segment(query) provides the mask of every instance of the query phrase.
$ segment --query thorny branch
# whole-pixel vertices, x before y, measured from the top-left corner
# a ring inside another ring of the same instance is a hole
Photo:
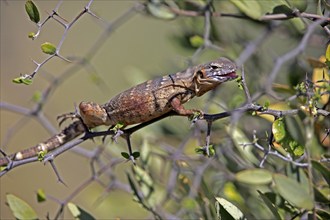
[[[94,1],[91,0],[77,16],[69,23],[60,17],[58,10],[63,1],[60,1],[49,16],[40,24],[38,24],[38,31],[35,37],[39,35],[42,28],[48,20],[53,19],[62,25],[65,29],[61,39],[57,46],[56,54],[50,56],[40,63],[34,61],[37,67],[29,77],[33,78],[37,72],[41,70],[46,63],[55,56],[59,56],[62,45],[66,38],[68,32],[77,21],[86,13],[91,15],[104,23],[106,27],[103,32],[84,57],[88,59],[78,59],[71,68],[57,78],[51,78],[50,85],[43,93],[41,99],[32,110],[13,105],[5,102],[0,102],[0,109],[16,112],[27,117],[35,117],[46,129],[52,133],[57,131],[46,118],[42,112],[44,104],[48,101],[51,94],[63,81],[83,67],[87,68],[91,59],[102,46],[113,32],[115,30],[120,27],[138,12],[145,11],[145,5],[138,3],[124,13],[117,19],[109,23],[98,17],[91,11],[90,7]],[[215,121],[234,115],[239,118],[250,112],[271,115],[277,118],[292,115],[296,115],[300,112],[306,112],[306,108],[299,108],[288,110],[278,110],[264,107],[255,103],[261,96],[275,94],[271,90],[271,86],[279,72],[279,68],[286,62],[304,51],[312,33],[314,32],[316,27],[321,25],[328,35],[330,33],[327,26],[323,24],[330,21],[329,17],[302,12],[290,15],[284,14],[271,14],[261,17],[259,21],[270,21],[286,19],[294,17],[305,18],[314,22],[307,26],[307,30],[303,38],[295,49],[277,58],[274,66],[264,87],[264,91],[251,94],[250,93],[244,72],[242,74],[242,80],[243,90],[245,94],[246,103],[236,109],[215,114],[205,114],[203,118],[211,127]],[[92,159],[92,163],[99,163],[99,168],[97,171],[94,166],[90,166],[92,175],[63,200],[54,199],[57,203],[61,205],[55,217],[57,220],[63,213],[63,207],[69,202],[91,183],[96,182],[105,188],[107,192],[116,189],[120,189],[127,192],[131,191],[130,187],[115,177],[112,169],[118,164],[123,162],[123,159],[114,159],[110,155],[107,163],[103,163],[98,160],[100,156],[99,148],[88,155]],[[211,23],[211,17],[228,17],[244,19],[250,19],[247,15],[229,14],[212,11],[209,5],[201,11],[191,11],[170,7],[171,11],[180,16],[200,16],[204,17],[204,42],[202,46],[198,48],[192,56],[192,60],[196,60],[204,50],[209,49],[222,50],[210,39]],[[81,138],[74,140],[49,153],[45,156],[44,161],[52,162],[54,167],[55,158],[70,149],[75,150],[86,156],[87,152],[82,152],[80,148],[75,147],[83,142],[94,138],[114,135],[114,131],[104,131],[100,132],[93,132],[84,134]],[[242,143],[242,147],[251,146],[253,147],[264,155],[260,162],[259,166],[263,167],[267,161],[268,157],[272,156],[293,164],[299,167],[306,167],[310,164],[292,158],[288,155],[283,155],[272,149],[269,143],[266,148],[259,143],[255,133],[251,143]],[[271,23],[253,42],[252,40],[241,54],[236,62],[240,68],[257,50],[264,42],[267,37],[274,33],[274,29],[278,26]],[[182,154],[184,143],[180,148],[173,149],[173,155],[167,156],[165,160],[169,159],[173,166],[171,177],[168,181],[168,191],[171,192],[179,172],[179,168],[175,168],[175,164],[182,159],[189,162],[195,162],[200,159],[191,158]],[[213,159],[204,158],[202,165],[194,172],[193,185],[189,192],[190,198],[195,198],[197,193],[196,189],[201,185],[203,174],[214,161]],[[123,130],[125,135],[130,135],[139,130],[161,119],[171,116],[175,116],[175,112],[171,112],[161,118]],[[33,162],[38,161],[38,157],[25,159],[20,161],[12,161],[6,170],[0,171],[1,176],[16,167]],[[326,117],[330,117],[329,111],[320,108],[316,110],[314,117],[322,116]],[[111,178],[111,185],[105,184],[99,176],[106,175]],[[179,216],[186,211],[182,207],[176,214]],[[208,146],[211,133],[207,133],[206,143]],[[167,213],[161,213],[165,216],[174,216]],[[16,124],[19,125],[25,121],[23,119]],[[170,192],[167,198],[174,197]],[[62,181],[59,174],[56,174],[59,180]],[[330,162],[327,160],[321,159],[322,162]],[[102,156],[106,155],[106,152],[102,152]]]
[[[322,20],[330,22],[330,18],[323,16],[303,12],[301,13],[293,13],[289,15],[287,14],[282,13],[278,14],[271,14],[265,15],[259,18],[260,21],[265,21],[282,20],[291,18],[295,17],[306,18],[312,20]],[[179,9],[174,7],[170,7],[170,10],[178,15],[183,16],[188,16],[193,17],[200,16],[204,16],[203,12],[198,11],[194,11]],[[215,17],[230,17],[244,19],[252,19],[249,17],[244,15],[215,12],[211,12],[210,16]]]
[[[241,107],[231,111],[214,114],[204,114],[203,119],[201,120],[212,121],[216,121],[228,117],[234,113],[238,113],[242,114],[248,112],[257,112],[261,114],[266,114],[271,115],[277,118],[287,116],[293,115],[297,115],[300,110],[298,109],[286,110],[282,111],[282,110],[267,109],[259,105],[251,103],[249,103]],[[85,141],[98,137],[110,136],[115,135],[114,130],[105,130],[107,131],[93,132],[89,132],[79,139],[74,140],[49,153],[45,156],[43,161],[45,162],[54,160],[57,156],[74,147]],[[172,112],[150,121],[134,126],[134,127],[122,130],[124,133],[124,135],[130,135],[139,130],[155,122],[167,117],[178,115],[173,110]],[[19,166],[29,163],[39,161],[37,157],[15,161],[11,161],[7,168],[0,172],[0,177],[6,173],[12,169]],[[267,154],[273,155],[278,157],[289,162],[299,165],[300,164],[293,161],[291,157],[287,158],[275,151],[272,152],[268,151]],[[330,117],[330,112],[319,109],[317,111],[317,115],[322,115],[326,117]],[[264,152],[266,150],[256,143],[252,144],[258,149]],[[306,164],[301,164],[301,166],[306,166]]]

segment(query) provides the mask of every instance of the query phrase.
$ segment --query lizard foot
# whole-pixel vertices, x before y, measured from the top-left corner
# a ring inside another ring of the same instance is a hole
[[[71,113],[66,113],[58,116],[57,119],[57,120],[61,120],[59,121],[59,125],[60,127],[62,123],[68,119],[73,119],[71,120],[78,118],[79,118],[81,117],[74,112],[69,112]]]
[[[197,121],[203,119],[204,115],[204,113],[200,110],[194,110],[194,113],[193,114],[189,116],[189,120],[192,121],[192,124],[196,123]]]
[[[58,116],[57,119],[58,120],[60,120],[59,125],[60,127],[62,123],[68,119],[73,119],[71,120],[77,119],[81,120],[81,117],[78,110],[77,106],[75,104],[75,112],[66,113]]]

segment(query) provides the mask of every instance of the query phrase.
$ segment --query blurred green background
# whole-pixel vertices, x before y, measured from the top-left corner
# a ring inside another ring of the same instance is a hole
[[[43,111],[55,127],[59,130],[56,119],[58,115],[74,110],[74,104],[84,100],[103,103],[118,93],[136,84],[157,76],[179,71],[187,67],[187,58],[192,56],[195,50],[184,49],[177,39],[182,37],[183,33],[188,33],[192,23],[198,31],[203,23],[203,18],[192,19],[183,17],[168,21],[153,18],[136,12],[132,18],[120,25],[106,40],[90,61],[93,68],[81,69],[62,83],[48,99]],[[36,68],[31,59],[41,62],[48,56],[41,52],[40,45],[46,41],[57,45],[63,34],[64,28],[54,20],[47,23],[42,30],[40,36],[34,41],[27,37],[29,32],[36,32],[36,27],[29,19],[24,8],[25,1],[1,1],[0,17],[1,39],[1,57],[0,72],[1,80],[0,95],[1,101],[28,108],[34,107],[33,96],[50,85],[48,79],[67,70],[71,64],[59,59],[52,59],[37,74],[31,86],[13,84],[12,79],[22,74],[30,74]],[[89,160],[74,153],[69,152],[61,155],[54,161],[67,186],[57,182],[55,174],[49,165],[44,166],[40,163],[29,164],[15,169],[0,179],[1,219],[9,219],[13,217],[5,202],[5,193],[13,193],[31,204],[40,216],[53,215],[58,207],[56,202],[49,201],[44,204],[36,204],[35,191],[39,188],[43,188],[47,194],[61,200],[73,191],[77,186],[90,177],[90,169]],[[72,201],[90,212],[97,218],[131,218],[144,218],[150,215],[132,200],[132,195],[118,190],[111,192],[101,203],[95,204],[105,189],[96,183],[80,192]],[[216,18],[214,24],[223,52],[208,50],[198,58],[198,63],[224,56],[236,59],[249,40],[254,39],[263,30],[261,25],[244,20],[225,18]],[[15,152],[34,145],[48,138],[50,134],[38,122],[31,118],[17,125],[23,116],[9,111],[1,110],[1,147],[8,152]],[[296,29],[290,33],[278,32],[269,37],[268,41],[258,49],[259,60],[247,64],[246,70],[251,91],[257,90],[266,78],[275,57],[296,46],[297,41],[291,37],[300,33]],[[105,28],[103,23],[86,13],[69,31],[60,52],[62,56],[70,58],[84,55],[98,39]],[[190,132],[189,127],[190,123],[184,118],[169,118],[140,131],[133,136],[133,143],[138,145],[146,135],[169,142],[180,143],[175,137],[164,134],[158,125],[166,124],[177,137],[182,140]],[[134,5],[136,1],[97,1],[92,4],[92,11],[104,20],[111,22]],[[64,1],[59,10],[61,16],[69,22],[82,11],[87,1]],[[243,99],[232,100],[234,96],[242,97],[242,91],[237,91],[237,85],[233,83],[220,88],[219,94],[224,93],[223,100],[237,107]],[[54,9],[58,1],[36,1],[42,20]],[[309,55],[317,57],[324,53],[323,46],[318,35],[315,35],[308,49]],[[215,7],[221,11],[237,13],[237,9],[228,1],[216,1]],[[126,180],[125,171],[130,169],[131,164],[123,162],[115,171],[122,180]],[[123,140],[110,146],[119,152],[127,150]],[[188,106],[198,107],[207,97],[190,102]],[[82,146],[91,149],[98,144],[87,140]],[[252,130],[250,126],[257,127],[261,125],[248,123],[242,126]],[[287,77],[279,77],[279,82],[287,82]],[[97,76],[101,83],[94,83]],[[216,112],[220,112],[219,107],[212,109]],[[14,130],[8,130],[15,124]]]
[[[186,51],[181,51],[169,41],[169,37],[180,30],[179,20],[167,22],[136,14],[134,18],[125,23],[115,31],[93,58],[91,62],[97,73],[105,85],[98,86],[94,83],[90,74],[85,70],[80,70],[73,76],[69,78],[52,94],[44,108],[47,117],[59,131],[56,119],[58,115],[75,110],[73,103],[78,103],[83,100],[103,103],[118,93],[140,82],[156,76],[178,71],[186,67],[186,56],[191,54]],[[53,59],[45,65],[37,75],[32,85],[28,86],[15,84],[10,81],[22,74],[31,74],[35,67],[31,59],[41,62],[48,56],[41,52],[40,45],[45,42],[50,42],[57,45],[64,31],[63,27],[53,20],[45,25],[39,37],[33,41],[27,37],[29,32],[36,32],[36,27],[29,19],[24,8],[25,1],[1,1],[1,101],[24,107],[31,108],[34,104],[32,97],[38,91],[42,91],[49,85],[45,78],[52,74],[61,73],[71,65],[59,59]],[[56,164],[65,182],[67,187],[57,182],[54,173],[49,165],[44,166],[40,163],[35,163],[24,166],[1,178],[1,219],[9,219],[13,217],[10,210],[5,204],[5,193],[13,193],[26,201],[35,208],[39,216],[45,216],[49,210],[54,214],[57,204],[50,202],[43,204],[37,204],[35,197],[35,191],[39,188],[43,188],[47,194],[59,199],[63,198],[83,181],[90,176],[89,160],[80,156],[69,152],[57,157]],[[131,195],[118,191],[112,192],[100,205],[93,205],[104,189],[97,184],[93,187],[89,187],[73,200],[88,211],[93,211],[97,218],[119,217],[126,218],[134,216],[138,218],[145,217],[146,213],[137,203],[132,201]],[[86,52],[96,40],[104,29],[101,22],[86,13],[70,30],[60,53],[65,57],[80,56]],[[33,119],[29,119],[13,130],[12,136],[3,148],[10,152],[14,152],[34,145],[39,142],[48,138],[50,134],[37,122]],[[111,21],[122,14],[134,5],[135,1],[97,1],[92,6],[92,10],[105,20]],[[88,3],[84,1],[65,1],[60,8],[60,15],[68,21],[72,20],[83,8]],[[8,129],[24,116],[8,111],[1,110],[1,144],[5,141]],[[42,20],[56,7],[57,1],[36,1]],[[130,163],[122,163],[117,173],[124,176],[124,171],[130,168]],[[126,146],[123,142],[111,145],[125,152]],[[184,123],[185,133],[189,132],[189,122],[185,119],[181,119]],[[91,148],[94,144],[89,141],[83,145]],[[139,69],[143,74],[138,74]]]

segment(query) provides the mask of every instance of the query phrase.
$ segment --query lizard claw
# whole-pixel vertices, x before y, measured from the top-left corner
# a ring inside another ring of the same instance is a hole
[[[60,127],[62,123],[68,119],[79,119],[81,118],[78,110],[76,104],[75,106],[75,112],[66,113],[58,116],[57,119],[58,120],[60,120],[59,125]]]
[[[67,120],[68,119],[72,119],[72,120],[76,118],[80,118],[79,117],[75,112],[69,112],[71,113],[66,113],[58,116],[57,119],[57,120],[61,120],[59,122],[59,126],[61,126],[63,122]]]

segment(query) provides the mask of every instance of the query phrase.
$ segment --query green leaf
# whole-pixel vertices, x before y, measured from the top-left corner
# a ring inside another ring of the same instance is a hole
[[[226,182],[224,186],[223,187],[223,193],[224,197],[230,200],[231,201],[235,202],[239,204],[244,204],[244,199],[241,195],[239,191],[235,185],[234,182],[230,181],[231,182]]]
[[[120,122],[118,122],[114,127],[109,130],[111,130],[115,132],[119,131],[120,129],[120,128],[124,127],[124,123]]]
[[[238,0],[231,0],[231,1],[238,9],[249,17],[253,19],[258,20],[263,14],[261,7],[258,1],[254,1]]]
[[[216,197],[216,203],[215,203],[217,210],[218,217],[220,217],[220,219],[227,219],[231,218],[232,219],[238,220],[247,219],[243,216],[245,215],[234,205],[230,202],[222,198],[218,197]],[[227,212],[222,212],[222,210],[226,211]],[[226,215],[229,214],[229,216]]]
[[[296,140],[290,139],[287,143],[290,148],[290,149],[293,153],[294,156],[301,156],[303,155],[305,150],[303,146],[299,144]]]
[[[275,186],[278,192],[282,197],[293,205],[299,208],[303,208],[309,210],[313,209],[314,205],[313,203],[313,199],[306,189],[300,184],[293,179],[289,178],[286,176],[279,174],[274,174],[273,177],[274,183],[275,181]]]
[[[287,125],[286,120],[282,119],[284,118],[279,118],[274,121],[272,125],[272,131],[276,142],[282,146],[286,151],[294,155],[295,156],[299,156],[303,155],[305,150],[303,146],[296,141],[296,139],[292,138],[291,134],[287,131]],[[292,134],[299,140],[303,141],[303,137],[302,132],[297,129],[297,127],[299,128],[303,126],[297,126],[299,125],[298,121],[288,119],[290,126]]]
[[[38,189],[37,192],[37,201],[40,203],[46,201],[46,195],[43,189]]]
[[[7,202],[12,212],[16,219],[38,219],[38,217],[36,213],[32,208],[31,206],[21,199],[17,197],[12,194],[7,194],[6,196]]]
[[[274,219],[282,219],[279,213],[278,214],[278,209],[265,194],[264,195],[261,191],[257,190],[257,191],[267,207],[269,208],[273,215]]]
[[[39,12],[37,7],[33,2],[32,0],[27,0],[25,4],[25,9],[31,21],[36,22],[34,23],[38,23],[40,21],[40,17]]]
[[[47,54],[52,55],[56,53],[56,47],[52,44],[48,42],[46,42],[42,44],[41,47],[42,51]]]
[[[227,126],[226,129],[227,132],[233,141],[235,145],[235,146],[240,153],[242,157],[248,161],[252,164],[258,164],[259,162],[259,160],[258,160],[253,152],[254,149],[253,146],[249,145],[244,146],[244,144],[251,143],[251,142],[249,139],[241,129],[236,126],[237,127],[233,127]]]
[[[136,180],[138,181],[141,186],[142,182],[144,186],[145,185],[149,187],[147,188],[152,188],[152,187],[154,184],[153,180],[148,172],[143,169],[142,168],[138,166],[134,166],[133,169],[135,176]]]
[[[272,131],[276,142],[280,143],[286,136],[285,124],[283,120],[283,118],[278,118],[280,119],[277,119],[273,122],[272,127]]]
[[[129,159],[130,157],[130,155],[129,154],[125,152],[121,152],[121,154],[125,159]]]
[[[176,16],[176,14],[171,11],[166,5],[161,3],[162,2],[154,1],[149,1],[149,2],[147,5],[147,9],[150,14],[157,18],[163,19],[166,20],[174,19]]]
[[[327,195],[328,197],[330,190],[328,186],[328,188],[324,188],[320,189],[323,191],[321,191],[317,188],[315,186],[313,187],[314,193],[315,202],[323,203],[326,204],[330,204],[330,198],[327,198]]]
[[[72,203],[68,203],[67,206],[69,210],[74,217],[75,219],[80,220],[94,220],[95,218],[90,214],[78,206]]]
[[[320,172],[328,184],[329,186],[330,184],[330,170],[322,164],[320,162],[313,160],[312,161],[312,167]]]
[[[198,208],[198,204],[195,198],[193,198],[185,197],[180,203],[183,208],[193,211],[197,208]]]
[[[273,8],[273,13],[271,14],[285,14],[289,16],[290,17],[294,16],[292,15],[292,11],[294,11],[289,7],[287,5],[281,4],[283,5],[278,5]]]
[[[330,219],[330,212],[328,210],[316,209],[316,212],[319,217],[318,219]]]
[[[294,117],[289,116],[287,117],[285,117],[285,125],[289,134],[292,139],[296,140],[301,143],[305,143],[305,139],[306,135],[305,136],[304,126],[301,120],[298,116],[292,116]]]
[[[198,154],[204,154],[205,152],[204,147],[198,146],[200,147],[195,148],[195,152]]]
[[[209,145],[208,147],[209,155],[207,153],[207,146],[199,146],[195,148],[195,152],[198,154],[203,154],[205,156],[210,156],[210,157],[215,155],[215,150],[213,145]]]
[[[266,100],[263,106],[264,109],[268,109],[270,105],[270,101],[268,100]]]
[[[287,2],[290,3],[292,6],[293,7],[298,9],[300,13],[301,12],[302,12],[306,11],[308,3],[307,0],[291,0]]]
[[[251,169],[247,170],[244,170],[237,173],[236,174],[235,176],[237,181],[248,184],[257,185],[264,184],[268,184],[272,182],[272,173],[267,170],[263,169]]]
[[[128,180],[129,184],[131,188],[132,189],[137,201],[139,201],[141,203],[143,202],[143,198],[141,198],[140,193],[137,188],[132,178],[129,173],[126,172],[126,173]]]
[[[330,68],[330,60],[326,60],[325,63],[328,68],[329,70]]]
[[[326,60],[330,61],[330,44],[328,44],[326,51],[325,58],[326,56]]]
[[[22,84],[29,85],[33,83],[31,82],[33,82],[31,78],[26,76],[21,76],[19,77],[18,77],[12,80],[13,83]]]
[[[136,152],[138,151],[134,152],[133,151],[132,155],[134,159],[138,159],[136,158],[140,157],[140,152]]]
[[[139,193],[144,196],[143,197],[144,200],[148,201],[149,206],[150,205],[154,203],[154,201],[152,201],[152,197],[154,190],[154,183],[152,178],[149,173],[145,170],[138,166],[137,166],[132,167],[135,179],[137,182],[139,186]]]
[[[209,155],[207,155],[211,157],[215,155],[215,149],[213,145],[209,145],[208,148],[209,146]]]

